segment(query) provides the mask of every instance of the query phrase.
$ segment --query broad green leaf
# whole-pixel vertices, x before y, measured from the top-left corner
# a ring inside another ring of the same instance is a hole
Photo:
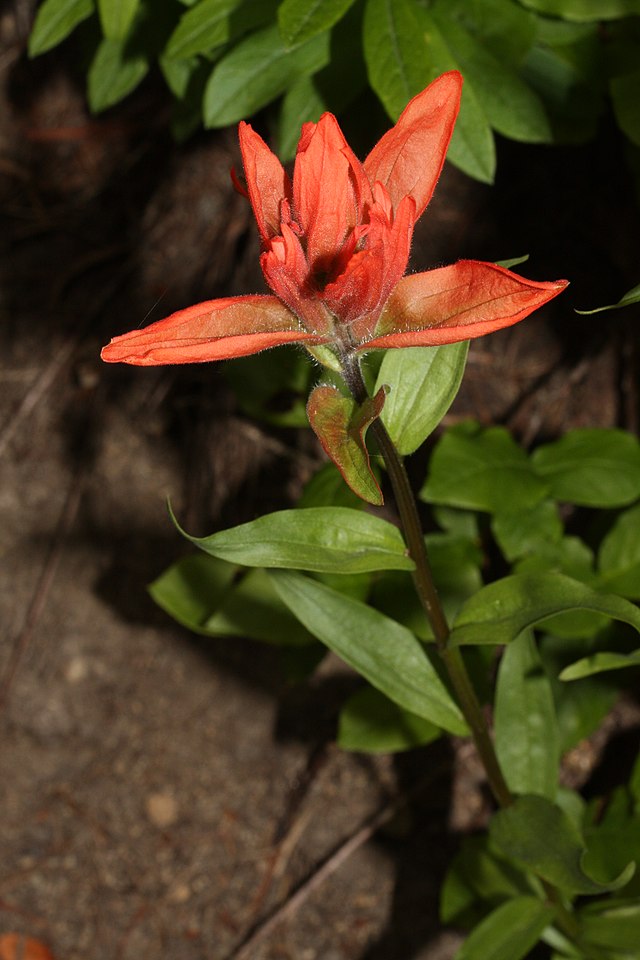
[[[623,870],[629,861],[634,860],[637,866],[640,862],[640,811],[634,808],[632,795],[626,787],[620,787],[608,792],[606,798],[593,798],[585,817],[584,834],[588,850],[584,864],[589,873],[597,877],[614,875]],[[624,896],[637,898],[636,902],[640,902],[640,876],[636,873],[625,888]]]
[[[366,504],[345,484],[340,473],[333,463],[329,462],[324,464],[311,478],[306,484],[300,497],[296,504],[296,508],[335,506],[364,509]]]
[[[589,310],[575,310],[575,312],[581,315],[589,315],[601,312],[620,308],[640,302],[640,283],[624,294],[622,298],[617,303]]]
[[[585,22],[614,19],[640,13],[640,0],[518,0],[524,5],[544,15],[555,16],[579,22]]]
[[[466,602],[455,622],[451,637],[452,644],[505,644],[511,642],[522,630],[539,624],[555,614],[574,609],[585,609],[605,614],[607,617],[627,623],[640,632],[640,609],[621,597],[601,593],[582,583],[557,573],[513,575],[489,584]]]
[[[505,649],[498,671],[494,716],[496,752],[509,787],[515,793],[539,794],[555,800],[557,789],[560,754],[559,735],[551,686],[546,674],[531,631],[526,629]]]
[[[140,54],[128,55],[124,44],[119,41],[105,39],[100,43],[89,69],[87,79],[87,96],[92,112],[97,113],[117,103],[134,90],[147,74],[149,67],[147,59]]]
[[[530,895],[533,891],[533,886],[525,874],[507,862],[490,848],[488,835],[484,833],[465,837],[462,841],[460,849],[447,872],[441,893],[440,917],[444,924],[459,924],[466,927],[466,914],[479,900],[494,904],[522,895]]]
[[[577,661],[564,669],[560,675],[560,679],[564,681],[570,681],[609,671],[638,667],[640,666],[640,649],[627,654],[610,652],[606,651],[596,653]]]
[[[432,511],[434,519],[439,526],[448,533],[478,542],[480,541],[478,518],[473,511],[438,505],[433,507]]]
[[[28,42],[29,57],[34,57],[45,52],[61,43],[76,27],[93,13],[95,7],[94,0],[44,0],[37,12],[35,21]]]
[[[103,33],[106,39],[116,41],[122,41],[127,35],[132,24],[141,0],[97,0],[98,10]]]
[[[203,0],[185,12],[169,39],[165,52],[168,58],[185,59],[201,53],[205,53],[226,42],[230,37],[230,24],[229,15],[240,5],[240,0]]]
[[[387,351],[382,362],[375,387],[376,391],[386,384],[390,385],[381,418],[401,455],[408,455],[418,449],[439,423],[455,398],[461,382],[468,352],[468,341],[444,346],[409,348]]]
[[[159,59],[159,67],[168,86],[176,99],[181,100],[186,96],[191,79],[200,66],[200,62],[198,58],[194,58],[187,60],[174,60],[161,56]]]
[[[493,534],[505,558],[511,562],[528,554],[535,554],[542,545],[556,544],[562,540],[563,526],[555,503],[550,500],[543,500],[526,510],[498,512],[492,518],[491,525]]]
[[[278,129],[278,155],[283,162],[294,159],[302,125],[307,122],[317,122],[327,106],[312,77],[303,77],[292,85],[283,97],[279,118]]]
[[[150,585],[149,592],[156,603],[179,623],[196,633],[206,636],[238,636],[272,643],[298,645],[311,643],[311,636],[292,615],[276,594],[265,572],[261,570],[245,571],[238,581],[239,567],[202,553],[183,558],[174,564]]]
[[[307,415],[310,423],[328,457],[334,462],[348,485],[363,500],[378,506],[383,504],[383,496],[370,464],[370,459],[365,440],[366,431],[373,421],[378,418],[385,401],[385,387],[380,388],[374,397],[370,397],[360,406],[353,398],[344,396],[338,389],[326,384],[319,384],[310,394],[307,406]]]
[[[447,431],[437,445],[431,459],[429,476],[419,496],[426,501],[451,506],[491,512],[499,512],[530,509],[545,498],[548,492],[548,483],[535,473],[527,455],[504,428],[496,427],[485,429],[474,423],[464,423]]]
[[[599,507],[612,507],[623,506],[640,497],[640,442],[631,434],[617,429],[580,429],[572,431],[556,442],[538,448],[532,455],[532,461],[537,474],[550,486],[552,497],[582,506]]]
[[[502,135],[524,142],[549,142],[551,138],[551,129],[542,103],[538,96],[521,78],[512,66],[492,54],[485,45],[448,14],[447,5],[441,13],[441,2],[434,7],[432,13],[443,38],[465,79],[465,84],[472,87],[490,125]]]
[[[460,110],[447,155],[448,159],[466,173],[482,182],[492,183],[495,175],[496,160],[495,145],[488,118],[473,83],[469,83],[465,77]],[[451,69],[460,69],[461,65],[442,32],[440,23],[444,18],[436,19],[429,11],[420,9],[420,19],[424,34],[427,61],[431,70],[429,79]]]
[[[431,722],[400,707],[373,687],[366,687],[350,697],[340,713],[337,742],[342,749],[370,753],[388,753],[404,751],[432,742],[440,736],[442,731]]]
[[[460,734],[467,730],[459,709],[444,686],[421,645],[409,630],[366,605],[341,595],[314,580],[296,573],[275,570],[270,575],[281,598],[309,631],[389,698],[400,706],[450,732]]]
[[[627,953],[630,957],[636,955],[640,941],[640,900],[607,900],[593,904],[589,904],[579,912],[578,917],[580,924],[580,939],[587,944],[610,948]]]
[[[255,520],[206,537],[193,537],[178,528],[182,534],[204,552],[229,562],[250,566],[281,567],[331,573],[359,573],[376,570],[391,569],[412,570],[414,565],[410,558],[399,530],[387,521],[365,512],[344,507],[317,507],[300,510],[284,510],[265,515]]]
[[[313,36],[334,26],[354,2],[354,0],[283,0],[278,10],[278,21],[281,34],[284,40],[290,47],[309,39]]]
[[[519,64],[535,41],[538,30],[537,18],[532,12],[509,0],[440,0],[436,0],[436,7],[448,16],[459,21],[496,57],[510,64]]]
[[[410,99],[423,89],[440,71],[434,71],[425,56],[425,51],[420,41],[422,32],[415,3],[410,0],[367,0],[363,28],[363,44],[370,84],[392,119],[396,120]]]
[[[553,921],[555,910],[535,897],[522,896],[505,902],[494,910],[473,929],[455,956],[454,960],[520,960],[525,957],[540,938],[543,930]]]
[[[513,805],[496,813],[490,825],[490,839],[505,857],[523,865],[568,894],[596,895],[620,888],[628,882],[634,871],[634,864],[630,862],[618,876],[604,880],[593,878],[584,868],[586,845],[577,828],[562,809],[544,797],[531,795],[526,795],[516,799]]]
[[[598,556],[598,568],[602,584],[605,589],[621,594],[629,599],[640,600],[640,504],[637,504],[619,515],[601,544]]]
[[[221,127],[229,125],[249,116],[279,96],[302,76],[317,73],[329,60],[328,33],[319,34],[303,44],[290,48],[285,47],[275,24],[247,36],[219,61],[215,67],[206,88],[203,105],[204,122],[207,127]]]

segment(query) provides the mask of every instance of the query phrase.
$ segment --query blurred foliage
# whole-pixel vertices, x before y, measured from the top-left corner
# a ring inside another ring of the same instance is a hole
[[[271,105],[271,119],[283,160],[293,157],[301,123],[317,120],[325,109],[339,114],[373,91],[394,120],[410,98],[444,70],[459,69],[466,79],[462,108],[448,157],[467,174],[487,183],[493,180],[496,163],[494,133],[526,143],[580,143],[592,137],[609,101],[616,121],[630,143],[631,163],[636,162],[640,139],[640,0],[152,0],[45,0],[39,5],[29,43],[30,56],[41,55],[73,35],[87,61],[87,96],[91,110],[97,114],[128,96],[152,70],[161,72],[173,102],[173,132],[183,140],[202,125],[208,128],[228,126]]]

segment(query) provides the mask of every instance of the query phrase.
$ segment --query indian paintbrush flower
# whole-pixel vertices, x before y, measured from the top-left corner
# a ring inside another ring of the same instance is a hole
[[[276,156],[248,123],[240,122],[239,137],[247,189],[234,177],[235,186],[250,199],[262,242],[261,268],[272,295],[247,295],[207,301],[179,311],[151,325],[114,338],[102,351],[103,360],[144,366],[219,360],[255,353],[267,348],[298,341],[346,375],[357,356],[371,349],[441,345],[471,339],[514,324],[563,291],[567,281],[534,282],[492,263],[469,260],[406,276],[413,229],[430,200],[440,174],[459,109],[463,77],[454,71],[442,75],[410,101],[398,120],[361,164],[349,147],[332,113],[303,126],[291,180]],[[384,393],[363,408],[340,396],[333,386],[321,385],[312,392],[308,407],[309,419],[323,445],[357,493],[372,502],[381,502],[381,494],[370,470],[364,439],[365,428],[382,412]]]
[[[287,343],[327,344],[340,356],[377,348],[438,345],[474,338],[515,323],[561,292],[567,282],[534,282],[491,263],[469,260],[405,277],[414,225],[428,204],[441,171],[458,112],[463,78],[454,70],[441,76],[409,103],[394,127],[383,136],[362,164],[351,151],[333,114],[325,113],[317,123],[305,123],[299,140],[292,181],[275,155],[248,123],[240,123],[239,136],[247,187],[263,246],[260,265],[274,295],[247,295],[207,301],[180,311],[147,327],[117,337],[101,351],[103,360],[140,365],[156,365],[217,360],[240,356]]]

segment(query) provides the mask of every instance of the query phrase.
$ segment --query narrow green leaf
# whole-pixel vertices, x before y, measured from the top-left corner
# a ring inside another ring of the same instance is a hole
[[[135,89],[147,74],[149,67],[147,59],[141,55],[128,55],[122,42],[108,39],[104,39],[99,46],[89,69],[87,79],[87,92],[90,109],[95,113],[102,111],[120,101]]]
[[[589,310],[575,310],[575,312],[581,315],[589,315],[601,312],[620,308],[640,302],[640,283],[624,294],[622,298],[617,303]]]
[[[501,513],[507,508],[512,511],[529,509],[545,498],[548,491],[548,483],[536,474],[527,455],[504,428],[498,427],[483,429],[477,424],[469,422],[448,430],[436,446],[431,459],[429,476],[419,496],[426,501],[455,507]]]
[[[466,173],[482,182],[492,183],[495,175],[496,159],[495,144],[487,115],[473,83],[469,83],[465,77],[460,111],[447,155],[448,159]],[[424,34],[427,61],[432,72],[430,79],[448,70],[461,68],[460,64],[442,32],[439,19],[434,18],[430,11],[420,9],[420,19]]]
[[[319,34],[301,45],[291,48],[285,46],[275,24],[249,35],[238,43],[215,67],[206,88],[203,105],[204,120],[207,127],[220,127],[229,125],[251,115],[280,95],[302,76],[315,73],[329,62],[329,45],[327,33]]]
[[[204,625],[229,589],[238,569],[236,566],[203,554],[195,554],[183,558],[164,571],[149,587],[149,592],[155,602],[179,623],[196,633],[208,634]]]
[[[585,943],[625,952],[632,956],[636,955],[640,941],[640,900],[608,900],[593,904],[589,904],[580,911],[578,916],[580,924],[580,938]]]
[[[381,418],[401,455],[411,454],[419,447],[441,421],[457,394],[463,375],[469,346],[468,341],[444,346],[411,348],[387,351],[381,365],[375,387],[376,391],[386,384],[390,386]]]
[[[526,956],[540,938],[543,931],[553,920],[555,911],[535,897],[521,896],[503,903],[489,914],[470,934],[455,956],[455,960],[519,960]]]
[[[546,674],[531,631],[525,629],[506,649],[501,660],[498,672],[494,715],[496,752],[508,784],[512,792],[537,794],[556,799],[560,756],[558,728],[550,682]]]
[[[507,269],[512,269],[512,268],[528,261],[530,257],[529,253],[521,256],[514,258],[498,261],[496,261],[496,265],[501,266]]]
[[[532,460],[536,473],[550,486],[552,497],[582,506],[599,507],[610,507],[623,506],[640,497],[640,442],[631,434],[617,429],[580,429],[572,431],[556,442],[540,447],[533,453]]]
[[[327,106],[312,77],[303,77],[292,85],[283,97],[279,118],[278,129],[278,155],[283,162],[294,159],[302,125],[307,122],[317,122]]]
[[[567,681],[579,679],[608,671],[631,668],[640,666],[640,649],[627,654],[617,653],[605,651],[596,653],[575,662],[564,669],[560,675],[560,680]]]
[[[370,460],[365,441],[365,433],[370,424],[379,416],[385,401],[386,386],[381,387],[374,397],[369,398],[360,406],[350,397],[344,397],[337,388],[321,383],[312,392],[307,403],[307,413],[310,424],[326,453],[338,468],[348,486],[362,499],[375,505],[383,505],[383,496],[370,464]]]
[[[375,754],[405,751],[432,742],[440,736],[442,731],[431,722],[400,707],[373,687],[366,687],[350,697],[340,713],[337,742],[342,749]]]
[[[582,583],[557,573],[513,575],[489,584],[466,602],[455,622],[451,637],[452,644],[505,644],[510,642],[524,629],[535,626],[555,614],[574,609],[592,610],[629,624],[640,633],[640,609],[621,597],[601,593]]]
[[[140,4],[140,0],[97,0],[98,9],[104,37],[109,40],[116,41],[122,41],[127,35],[132,24]]]
[[[484,113],[491,126],[502,135],[524,142],[550,142],[551,130],[542,102],[538,96],[520,77],[517,71],[508,63],[493,55],[484,44],[450,16],[447,9],[439,13],[441,5],[436,5],[432,12],[444,41],[454,58],[465,79],[465,83],[472,86]]]
[[[203,538],[192,537],[183,531],[173,519],[182,534],[204,552],[230,562],[250,566],[280,567],[332,573],[357,573],[386,569],[413,569],[413,562],[409,557],[399,529],[383,519],[361,511],[343,507],[317,507],[300,510],[287,510],[271,513],[255,520]]]
[[[459,734],[466,731],[466,725],[457,706],[444,686],[422,647],[410,631],[365,604],[339,594],[314,580],[297,573],[274,571],[270,575],[281,598],[309,631],[389,698],[400,706],[450,732]]]
[[[578,22],[587,22],[614,19],[640,13],[640,0],[519,0],[526,6],[544,15],[560,17]]]
[[[313,36],[334,26],[342,17],[355,0],[283,0],[278,10],[278,21],[281,34],[284,40],[290,47],[310,39]]]
[[[637,504],[619,515],[601,544],[598,556],[598,568],[603,587],[633,600],[640,600],[640,504]]]
[[[94,0],[44,0],[37,12],[35,21],[28,42],[29,57],[35,57],[58,45],[82,22],[94,12]]]
[[[430,67],[420,40],[422,33],[415,3],[410,0],[367,0],[363,28],[363,44],[370,84],[392,119],[396,120],[410,99],[424,88],[438,74]]]
[[[488,834],[483,833],[465,837],[446,875],[441,894],[440,916],[443,923],[466,925],[466,913],[481,901],[495,904],[522,895],[531,895],[534,888],[526,874],[506,861],[490,847]],[[469,917],[477,920],[477,912]]]
[[[616,877],[601,881],[590,876],[584,869],[586,846],[577,828],[561,808],[542,796],[527,795],[516,799],[513,805],[496,813],[490,825],[490,839],[504,856],[521,864],[568,894],[598,895],[608,891],[618,889],[627,883],[635,870],[632,862]]]
[[[203,0],[184,13],[168,41],[165,54],[169,58],[184,59],[213,50],[217,46],[225,43],[230,37],[230,26],[229,15],[239,6],[240,0]]]

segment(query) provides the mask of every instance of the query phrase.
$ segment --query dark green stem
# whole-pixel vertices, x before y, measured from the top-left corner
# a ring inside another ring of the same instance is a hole
[[[416,591],[433,631],[437,649],[444,665],[484,767],[490,787],[496,801],[501,808],[509,807],[514,801],[499,764],[486,720],[472,684],[459,647],[449,647],[450,630],[434,583],[416,503],[402,459],[382,422],[378,418],[370,426],[386,466],[394,493],[404,537],[409,553],[415,564],[413,576]],[[547,899],[556,909],[558,924],[569,938],[575,941],[578,933],[577,921],[567,909],[560,893],[554,886],[542,880],[542,885]],[[363,403],[369,396],[357,358],[352,353],[343,357],[343,373],[345,381],[356,402]]]

